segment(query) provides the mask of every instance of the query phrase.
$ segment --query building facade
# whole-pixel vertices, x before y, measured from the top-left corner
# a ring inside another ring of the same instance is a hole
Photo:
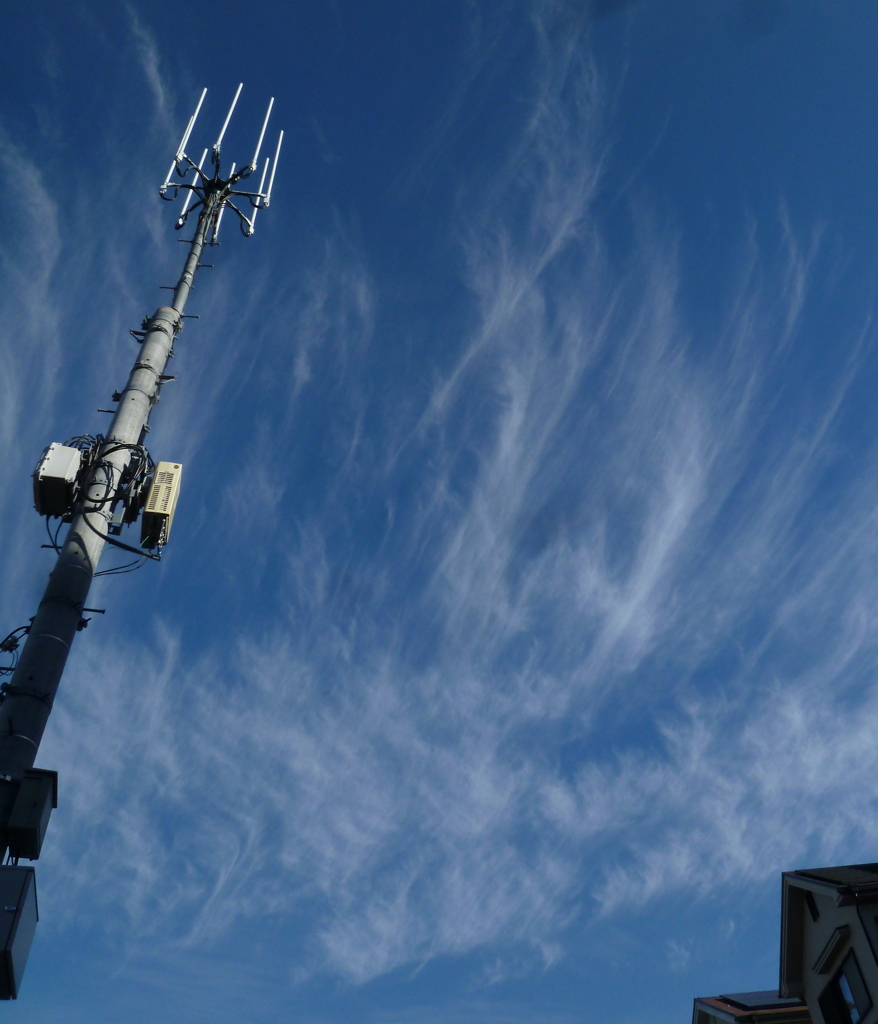
[[[788,871],[782,877],[780,974],[778,991],[752,992],[695,999],[692,1024],[832,1024],[878,1024],[878,863]]]

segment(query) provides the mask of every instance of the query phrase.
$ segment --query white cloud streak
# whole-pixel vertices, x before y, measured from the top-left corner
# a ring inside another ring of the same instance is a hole
[[[161,63],[159,50],[154,35],[143,23],[132,6],[126,3],[125,7],[129,20],[139,63],[153,98],[157,118],[162,131],[169,139],[173,136],[176,126],[173,122],[173,99],[161,73]]]
[[[382,286],[339,218],[328,228],[322,263],[250,333],[264,345],[268,369],[230,344],[202,372],[199,421],[191,400],[181,400],[166,429],[193,456],[207,446],[228,394],[246,380],[290,391],[275,432],[251,429],[238,472],[208,482],[226,511],[221,527],[204,514],[198,539],[237,568],[235,591],[260,556],[259,584],[274,588],[245,628],[230,610],[207,652],[186,653],[186,626],[157,625],[153,640],[80,645],[45,741],[46,763],[69,765],[50,852],[52,900],[69,915],[116,915],[114,940],[147,944],[158,931],[176,930],[181,953],[203,950],[248,914],[289,917],[289,959],[300,978],[326,972],[357,983],[434,957],[487,949],[496,978],[523,948],[538,967],[558,961],[569,929],[678,890],[706,894],[716,885],[757,882],[804,856],[832,859],[876,840],[863,804],[844,799],[851,788],[869,792],[876,720],[874,451],[827,496],[823,484],[851,384],[866,362],[871,333],[853,337],[813,416],[803,398],[778,414],[778,382],[792,377],[821,252],[784,224],[784,255],[772,265],[752,243],[718,338],[686,320],[675,239],[640,220],[637,258],[620,272],[607,255],[597,209],[603,164],[599,79],[575,33],[552,34],[537,22],[542,61],[530,115],[488,193],[462,203],[453,230],[463,249],[470,329],[452,358],[435,360],[417,380],[423,407],[387,401],[374,382],[381,365]],[[683,970],[689,950],[668,946],[670,964]],[[294,525],[274,520],[295,499]],[[314,439],[313,420],[337,433]]]

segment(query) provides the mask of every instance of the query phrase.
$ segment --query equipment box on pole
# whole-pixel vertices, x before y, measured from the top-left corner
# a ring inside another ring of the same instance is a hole
[[[57,772],[43,769],[26,769],[6,827],[5,839],[12,857],[23,857],[27,859],[38,859],[52,809],[57,807],[58,778]]]
[[[38,915],[35,879],[35,871],[32,867],[4,866],[0,869],[0,999],[7,1000],[17,998],[25,966],[35,931]]]
[[[54,516],[64,516],[69,512],[74,499],[77,480],[81,465],[81,452],[77,449],[54,442],[46,448],[33,474],[34,504],[39,515]]]
[[[145,506],[142,522],[142,545],[149,548],[166,543],[169,537],[180,489],[182,465],[166,462],[159,462],[156,467],[152,483]]]

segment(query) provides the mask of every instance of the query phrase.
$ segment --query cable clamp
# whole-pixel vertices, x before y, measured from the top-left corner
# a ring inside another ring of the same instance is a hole
[[[168,322],[162,319],[149,319],[144,321],[145,330],[147,334],[157,330],[165,333],[168,338],[173,338],[174,329],[168,325]]]
[[[14,686],[8,683],[2,683],[0,686],[0,704],[8,697],[30,697],[46,705],[51,708],[53,704],[53,700],[50,692],[37,693],[30,691],[18,686]]]

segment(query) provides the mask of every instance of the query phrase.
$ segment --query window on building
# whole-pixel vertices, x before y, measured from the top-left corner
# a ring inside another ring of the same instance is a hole
[[[871,1008],[871,1000],[854,953],[850,951],[845,958],[839,970],[818,998],[818,1002],[825,1024],[858,1024]]]
[[[805,903],[812,921],[817,922],[820,916],[816,901],[813,895],[810,891],[806,891],[805,896]]]

